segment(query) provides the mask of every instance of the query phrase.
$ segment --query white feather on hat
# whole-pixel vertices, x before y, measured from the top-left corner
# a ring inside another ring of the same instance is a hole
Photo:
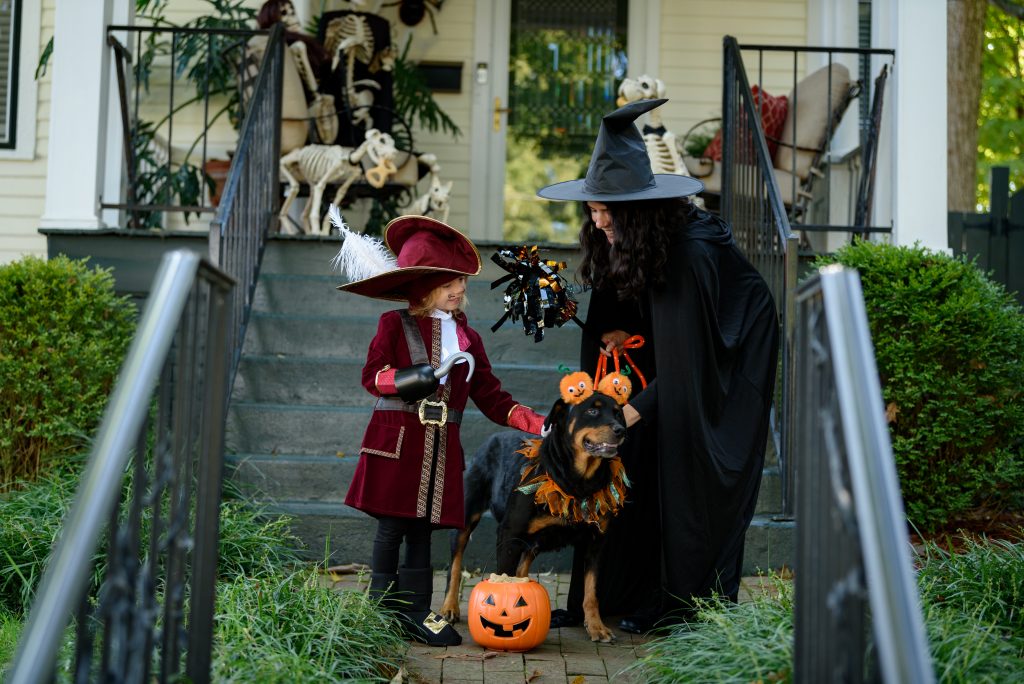
[[[332,223],[340,232],[344,239],[343,243],[338,253],[331,261],[332,267],[344,274],[350,282],[363,280],[397,268],[397,260],[379,239],[351,230],[341,215],[337,207],[332,204],[329,209],[329,216]]]

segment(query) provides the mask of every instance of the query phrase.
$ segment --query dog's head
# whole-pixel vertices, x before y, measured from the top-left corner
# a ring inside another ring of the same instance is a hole
[[[614,398],[600,392],[595,392],[578,403],[571,405],[560,399],[555,402],[545,421],[546,441],[553,441],[565,450],[570,451],[580,458],[610,458],[617,455],[618,449],[626,437],[625,419],[621,408]]]

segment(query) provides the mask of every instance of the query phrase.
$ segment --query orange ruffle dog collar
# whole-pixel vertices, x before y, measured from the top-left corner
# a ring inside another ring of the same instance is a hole
[[[630,484],[620,457],[610,458],[611,477],[607,486],[584,499],[580,499],[566,492],[546,473],[536,473],[540,465],[538,458],[541,439],[524,440],[524,447],[517,452],[534,461],[524,469],[520,485],[517,490],[525,494],[533,494],[535,503],[542,505],[546,505],[551,515],[563,518],[576,523],[585,522],[600,525],[605,518],[616,515],[621,509],[625,501],[625,496]]]

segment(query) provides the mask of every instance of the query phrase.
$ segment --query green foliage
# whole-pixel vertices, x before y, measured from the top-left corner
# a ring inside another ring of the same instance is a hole
[[[770,581],[771,591],[742,604],[732,604],[724,600],[699,600],[697,614],[693,622],[673,628],[670,634],[647,644],[646,655],[628,669],[640,675],[637,680],[652,684],[668,684],[678,682],[786,682],[792,681],[793,643],[793,592],[791,583],[776,579]]]
[[[135,309],[128,299],[115,295],[113,278],[108,270],[88,268],[86,263],[61,256],[47,261],[32,257],[0,267],[0,450],[0,491],[19,479],[31,479],[65,455],[81,447],[97,426],[134,328]]]
[[[990,3],[987,11],[983,44],[981,99],[979,105],[979,122],[977,179],[979,206],[984,207],[990,203],[989,184],[991,166],[1009,166],[1011,189],[1024,189],[1024,23]]]
[[[69,513],[81,473],[81,463],[73,463],[46,475],[35,482],[0,495],[0,560],[0,608],[21,614],[30,604],[33,592],[45,569],[46,563]],[[221,505],[218,571],[220,576],[231,580],[245,576],[264,576],[299,562],[296,550],[300,543],[289,530],[290,519],[285,516],[273,516],[253,502],[227,498]],[[106,561],[103,549],[99,549],[94,556],[94,581],[101,577]],[[146,507],[143,512],[141,537],[148,539],[152,510]],[[124,479],[124,492],[131,490],[131,474]]]
[[[949,554],[930,541],[919,559],[918,586],[933,668],[939,683],[1007,682],[1024,680],[1024,600],[1024,542],[970,542],[961,554]],[[657,684],[671,682],[792,682],[794,596],[791,584],[777,580],[770,585],[773,589],[748,603],[703,602],[696,620],[648,643],[646,656],[628,669],[641,681]]]
[[[1024,316],[1012,296],[968,262],[924,249],[858,242],[840,249],[835,255],[818,258],[815,268],[835,261],[859,271],[901,486],[909,520],[927,532],[957,520],[967,511],[980,506],[1021,506],[1019,485],[1024,472]]]
[[[315,573],[304,572],[285,577],[276,576],[254,581],[241,578],[218,585],[218,595],[212,679],[219,682],[264,682],[268,684],[323,681],[389,682],[395,674],[406,647],[395,621],[364,593],[353,591],[337,592],[321,585]]]
[[[504,236],[506,240],[522,243],[530,241],[544,241],[575,244],[582,221],[579,202],[552,202],[538,198],[535,191],[548,184],[584,176],[590,155],[554,157],[542,153],[540,141],[524,138],[509,137],[506,168]]]
[[[5,667],[13,660],[15,654],[18,636],[21,629],[21,619],[16,615],[0,607],[0,675],[4,674]]]

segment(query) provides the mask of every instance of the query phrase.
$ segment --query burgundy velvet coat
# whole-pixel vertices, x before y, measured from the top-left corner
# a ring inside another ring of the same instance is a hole
[[[464,457],[458,425],[449,422],[443,453],[439,448],[436,467],[431,468],[431,453],[425,453],[426,426],[421,424],[416,414],[403,411],[374,410],[362,442],[359,461],[345,500],[346,504],[373,515],[431,519],[436,526],[462,528],[464,523],[463,481]],[[467,352],[474,356],[476,367],[471,382],[466,382],[468,367],[465,363],[455,364],[446,381],[452,385],[448,405],[450,409],[464,410],[470,397],[487,418],[504,427],[512,410],[518,404],[501,387],[500,382],[494,375],[479,334],[470,328],[464,314],[455,317],[460,339],[468,339]],[[370,345],[362,375],[362,384],[373,396],[382,396],[374,383],[378,372],[387,367],[402,369],[412,364],[402,324],[400,310],[385,312],[380,318],[377,333]],[[441,492],[439,512],[432,501],[425,501],[426,515],[418,515],[418,503],[421,514],[431,471],[434,475],[434,488]],[[428,355],[431,348],[432,318],[416,318]]]

